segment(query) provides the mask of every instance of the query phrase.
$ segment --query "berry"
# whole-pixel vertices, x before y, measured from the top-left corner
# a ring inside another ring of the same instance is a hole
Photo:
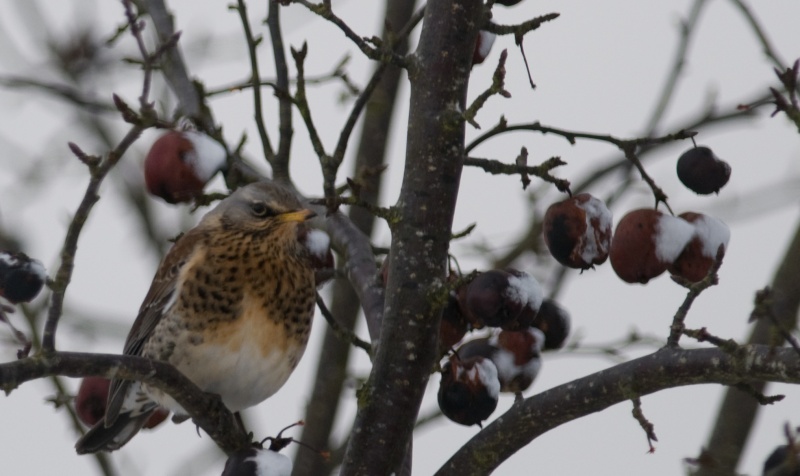
[[[317,229],[301,228],[299,238],[300,242],[308,249],[311,265],[315,272],[315,278],[316,286],[319,287],[329,281],[333,276],[333,271],[335,267],[334,257],[330,247],[330,237],[326,232]]]
[[[293,465],[291,460],[286,456],[271,449],[265,449],[257,447],[251,447],[234,453],[227,459],[222,476],[291,476]]]
[[[201,194],[205,185],[225,164],[226,152],[223,146],[205,134],[195,131],[176,131],[172,130],[167,132],[154,142],[145,160],[144,167],[145,184],[150,193],[163,199],[169,203],[189,202]]]
[[[481,273],[470,282],[468,286],[459,293],[459,303],[464,314],[469,322],[476,328],[487,326],[512,329],[525,327],[521,324],[529,325],[542,300],[542,292],[539,284],[532,276],[520,271],[512,269],[508,270],[492,270]]]
[[[81,383],[75,401],[75,409],[78,416],[83,423],[89,427],[93,426],[99,421],[104,418],[110,384],[108,379],[100,377],[85,377]]]
[[[703,279],[708,273],[716,257],[719,247],[727,248],[730,237],[730,229],[721,221],[709,216],[692,212],[685,212],[678,216],[693,225],[694,233],[691,239],[679,256],[668,268],[671,273],[684,278],[692,282],[697,282]]]
[[[21,252],[15,253],[7,251],[0,251],[0,295],[12,303],[28,302],[35,298],[43,287],[47,277],[46,270],[40,261],[31,258]]]
[[[713,193],[718,193],[720,189],[726,185],[730,177],[731,169],[729,165],[717,157],[710,148],[701,146],[690,149],[682,154],[677,163],[677,174],[681,182],[688,188],[698,194],[705,195]]]
[[[454,355],[445,365],[443,369],[438,394],[438,403],[443,414],[456,423],[469,426],[476,424],[480,426],[482,421],[488,418],[495,409],[497,405],[500,387],[497,369],[491,360],[481,357],[475,357],[463,360]]]
[[[457,351],[457,355],[464,360],[483,358],[491,360],[497,369],[500,391],[505,392],[518,393],[528,388],[538,374],[541,366],[540,353],[545,340],[544,334],[538,328],[530,328],[520,331],[508,331],[504,330],[492,337],[474,339],[463,344]]]
[[[91,376],[83,378],[77,394],[75,398],[75,410],[80,420],[89,427],[93,426],[99,421],[104,418],[106,410],[110,384],[110,380],[102,377]],[[149,429],[153,428],[163,422],[170,412],[163,408],[158,408],[149,418],[143,427]]]
[[[502,392],[519,393],[527,389],[532,383],[538,374],[541,367],[541,360],[540,353],[545,340],[545,335],[538,328],[529,328],[521,331],[502,331],[496,336],[490,339],[490,343],[499,349],[491,357],[496,366]]]
[[[571,318],[568,312],[555,301],[551,299],[547,298],[542,303],[532,325],[541,330],[544,334],[544,343],[543,347],[545,350],[560,349],[564,344],[569,334],[571,325]]]
[[[545,242],[552,256],[560,263],[566,266],[578,269],[587,269],[605,262],[608,256],[612,234],[612,217],[611,213],[602,201],[586,193],[581,193],[560,202],[552,204],[545,213],[543,228]]]
[[[666,271],[667,267],[676,260],[694,234],[694,227],[685,220],[667,215],[652,209],[639,209],[630,212],[622,218],[617,226],[611,245],[610,256],[613,269],[624,282],[644,284]]]

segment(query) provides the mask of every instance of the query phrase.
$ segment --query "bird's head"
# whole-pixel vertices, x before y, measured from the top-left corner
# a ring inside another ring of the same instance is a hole
[[[293,192],[273,182],[261,181],[239,188],[230,196],[219,203],[207,216],[204,220],[215,221],[224,228],[252,233],[278,234],[296,238],[298,225],[315,216],[314,212],[305,208]]]

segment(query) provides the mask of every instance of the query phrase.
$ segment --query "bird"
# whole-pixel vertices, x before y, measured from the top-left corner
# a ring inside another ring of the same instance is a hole
[[[286,381],[303,355],[309,337],[314,311],[316,289],[309,251],[299,239],[307,232],[307,221],[316,214],[305,208],[293,193],[275,182],[261,181],[239,188],[204,216],[197,225],[181,236],[162,260],[125,342],[123,353],[168,362],[179,370],[203,391],[218,394],[228,409],[234,412],[256,405],[274,394]],[[186,412],[165,392],[138,381],[114,379],[110,386],[105,416],[76,442],[76,451],[80,454],[117,450],[135,435],[153,412],[162,407],[169,409],[180,419],[186,419]]]

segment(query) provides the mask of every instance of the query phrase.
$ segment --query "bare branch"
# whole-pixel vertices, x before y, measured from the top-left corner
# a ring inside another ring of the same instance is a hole
[[[483,475],[489,473],[518,450],[546,432],[563,424],[602,410],[620,402],[670,388],[687,385],[713,383],[732,385],[748,380],[760,380],[793,383],[800,383],[800,359],[792,349],[777,349],[761,345],[747,345],[734,355],[716,348],[687,350],[676,348],[664,348],[654,353],[581,378],[530,397],[512,407],[509,411],[486,427],[454,454],[437,472],[437,476],[461,475]],[[492,454],[493,458],[484,458],[485,454]]]

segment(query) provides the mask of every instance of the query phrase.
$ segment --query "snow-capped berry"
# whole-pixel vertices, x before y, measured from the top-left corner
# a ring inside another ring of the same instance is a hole
[[[718,192],[728,182],[731,172],[730,166],[716,156],[710,148],[702,146],[690,149],[682,154],[677,163],[677,174],[681,182],[688,188],[698,194],[705,195]]]
[[[291,476],[293,465],[291,459],[284,455],[270,449],[252,447],[244,450],[237,451],[228,458],[223,471],[222,476]]]
[[[481,30],[478,34],[473,54],[473,65],[479,64],[485,61],[491,50],[496,37],[494,33],[485,30]]]
[[[546,298],[542,303],[532,325],[541,330],[544,334],[544,343],[543,347],[545,350],[560,349],[564,344],[569,334],[571,326],[571,318],[568,312],[554,300]]]
[[[462,310],[469,322],[476,323],[473,327],[481,327],[485,325],[493,327],[514,328],[522,328],[519,321],[520,317],[531,322],[542,300],[542,292],[539,283],[531,276],[521,271],[510,269],[508,270],[489,270],[478,275],[459,295],[459,303]]]
[[[535,278],[527,273],[513,268],[506,268],[505,271],[512,275],[508,280],[509,286],[505,294],[506,299],[518,303],[522,303],[522,309],[517,318],[501,326],[502,329],[511,331],[525,329],[531,326],[543,301],[543,292],[541,286]]]
[[[461,359],[457,356],[453,356],[443,367],[438,396],[439,406],[443,414],[453,421],[468,426],[478,424],[487,419],[496,408],[500,389],[498,378],[497,368],[491,360],[481,357],[475,357],[467,359]]]
[[[318,288],[333,277],[332,272],[335,266],[334,257],[330,247],[330,238],[328,234],[322,230],[314,229],[300,228],[300,233],[299,237],[300,241],[308,250],[312,268],[315,270],[315,281]]]
[[[154,142],[145,160],[144,167],[145,181],[148,191],[170,203],[188,202],[201,194],[206,183],[225,165],[226,153],[224,147],[205,134],[195,131],[178,131],[172,130],[167,132]]]
[[[587,193],[581,193],[562,201],[552,204],[545,213],[543,228],[545,242],[552,256],[563,265],[579,269],[587,269],[605,262],[608,256],[612,234],[612,215],[604,203],[600,200]]]
[[[610,253],[611,264],[617,275],[626,282],[644,284],[666,271],[667,267],[676,260],[694,234],[694,227],[685,220],[665,214],[653,209],[639,209],[630,212],[621,219],[614,233]]]
[[[28,302],[35,298],[42,289],[47,278],[46,270],[40,261],[31,258],[21,252],[0,251],[0,295],[12,303]]]
[[[708,273],[716,257],[719,247],[727,248],[730,237],[730,231],[726,224],[715,218],[705,215],[692,212],[685,212],[678,216],[693,225],[694,231],[692,238],[679,256],[668,268],[671,273],[682,277],[692,282],[697,282],[703,279]]]
[[[522,392],[530,386],[538,374],[541,367],[541,358],[540,354],[545,341],[545,336],[541,330],[532,327],[521,331],[503,331],[489,339],[489,344],[498,348],[491,358],[497,368],[501,391],[515,393]]]

